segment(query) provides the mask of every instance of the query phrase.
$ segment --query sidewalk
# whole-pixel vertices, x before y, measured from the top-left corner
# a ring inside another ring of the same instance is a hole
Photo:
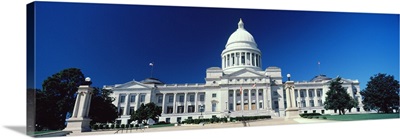
[[[174,131],[190,130],[197,129],[203,129],[222,128],[226,128],[243,127],[243,123],[239,121],[237,122],[220,123],[210,124],[205,124],[204,126],[193,124],[194,125],[173,126],[169,127],[153,128],[147,128],[143,130],[141,129],[125,130],[122,132],[120,131],[116,134],[122,134],[150,132]],[[265,120],[261,120],[251,121],[248,122],[250,126],[259,126],[280,125],[295,124],[316,123],[337,122],[337,121],[326,120],[322,119],[310,119],[302,118],[288,119],[282,118],[278,117],[280,118],[274,118]],[[90,132],[76,133],[72,133],[68,136],[70,136],[94,135],[113,134],[117,131],[115,130],[111,130],[107,131],[96,131]]]

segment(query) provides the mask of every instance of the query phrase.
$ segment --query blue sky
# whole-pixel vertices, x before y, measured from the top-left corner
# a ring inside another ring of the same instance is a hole
[[[325,74],[330,77],[340,76],[346,78],[359,80],[361,88],[365,88],[370,76],[379,73],[394,75],[395,79],[399,80],[399,14],[380,14],[325,12],[313,12],[299,11],[205,8],[123,5],[89,4],[55,3],[38,2],[36,8],[36,88],[41,88],[41,83],[49,76],[66,68],[74,67],[82,69],[83,74],[92,78],[93,86],[100,87],[107,85],[123,83],[133,80],[142,80],[150,76],[150,62],[154,62],[154,71],[153,76],[167,83],[204,83],[206,69],[210,67],[221,66],[221,60],[220,55],[229,37],[237,28],[238,20],[242,18],[246,28],[254,37],[262,54],[263,70],[269,66],[277,66],[281,68],[283,77],[289,72],[295,81],[309,80],[317,74]],[[317,61],[321,62],[319,71]]]

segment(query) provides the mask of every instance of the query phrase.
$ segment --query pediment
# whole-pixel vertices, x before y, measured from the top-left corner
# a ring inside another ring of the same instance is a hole
[[[146,85],[136,81],[132,81],[125,83],[121,85],[114,87],[117,89],[145,89],[149,88],[148,89],[152,87],[147,85]]]
[[[247,69],[243,69],[232,73],[227,76],[231,77],[263,77],[263,75],[255,71],[254,71]]]

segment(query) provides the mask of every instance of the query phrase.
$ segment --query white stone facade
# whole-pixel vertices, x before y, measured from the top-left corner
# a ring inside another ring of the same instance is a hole
[[[162,114],[159,120],[173,123],[184,120],[190,117],[194,119],[200,118],[223,117],[228,116],[232,117],[241,116],[270,115],[274,117],[281,117],[285,116],[286,104],[286,96],[284,92],[285,85],[282,81],[281,69],[277,67],[269,67],[262,71],[262,54],[257,45],[252,35],[244,29],[244,24],[241,19],[238,24],[238,28],[230,37],[221,55],[221,67],[211,67],[206,70],[206,74],[205,83],[191,84],[165,84],[154,78],[149,78],[142,81],[132,81],[122,84],[104,86],[104,88],[113,90],[113,96],[117,100],[113,102],[116,107],[117,105],[120,116],[117,120],[121,120],[121,124],[127,124],[130,117],[130,112],[134,111],[143,103],[153,102],[162,107]],[[323,109],[323,104],[328,90],[330,78],[320,75],[307,82],[294,82],[295,106],[300,108],[300,113],[329,113],[333,114],[336,112]],[[355,80],[344,79],[344,86],[349,94],[359,102],[358,108],[352,108],[350,113],[363,112],[360,96],[359,82]]]

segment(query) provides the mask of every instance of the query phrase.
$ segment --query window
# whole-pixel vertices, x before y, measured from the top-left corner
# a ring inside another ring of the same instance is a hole
[[[303,107],[307,107],[306,104],[305,100],[302,100],[302,105]]]
[[[185,96],[181,95],[179,97],[179,102],[184,102],[184,97]]]
[[[140,95],[140,102],[145,102],[145,95]]]
[[[130,102],[135,102],[136,96],[137,95],[131,95],[130,98]]]
[[[229,97],[233,97],[233,93],[229,93]]]
[[[216,110],[216,103],[212,103],[212,112],[215,112]]]
[[[262,92],[259,92],[258,95],[261,96],[262,96]]]
[[[278,96],[278,92],[276,91],[274,91],[273,94],[274,96]]]
[[[194,102],[194,99],[195,95],[191,95],[190,94],[189,99],[190,102]]]
[[[169,96],[168,98],[170,103],[174,102],[173,101],[173,96]]]
[[[337,113],[337,111],[338,110],[334,109],[334,113]]]
[[[310,93],[308,95],[310,96],[308,97],[313,97],[313,93],[310,89],[308,93]]]
[[[158,103],[162,103],[163,99],[163,96],[158,96]]]
[[[313,113],[316,113],[316,110],[313,110]]]
[[[252,94],[251,92],[251,96],[255,96],[255,95],[254,91]]]
[[[314,107],[314,100],[309,100],[310,106],[310,107]]]
[[[118,115],[123,115],[124,111],[124,107],[120,107]]]
[[[300,97],[304,98],[302,97],[304,97],[304,92],[302,91],[300,91]]]
[[[217,94],[215,93],[213,93],[212,96],[214,98],[216,98]]]
[[[170,123],[170,118],[166,118],[166,122],[165,120],[166,123]]]
[[[324,105],[322,103],[322,100],[318,100],[318,105],[320,106]]]
[[[236,92],[236,96],[240,96],[241,95],[239,91],[237,94]]]
[[[177,109],[178,110],[177,113],[183,113],[183,112],[184,108],[183,110],[184,106],[178,106]]]
[[[203,94],[201,95],[200,96],[200,101],[204,101],[204,94]]]
[[[245,91],[244,96],[248,96],[248,93],[246,92]]]
[[[233,111],[233,103],[229,103],[229,110],[232,111]]]
[[[120,103],[124,103],[125,101],[125,96],[120,96]]]
[[[196,106],[192,105],[189,105],[188,108],[188,113],[193,113],[194,111],[194,107]]]
[[[321,114],[324,114],[325,111],[323,110],[321,110]]]
[[[167,114],[173,113],[173,106],[167,106]]]
[[[134,108],[136,107],[132,106],[130,108],[130,112],[129,112],[131,116],[134,112]]]
[[[278,101],[274,101],[274,105],[277,110],[279,108],[279,104]]]
[[[360,108],[357,108],[357,112],[360,112]]]
[[[304,111],[305,114],[307,114],[307,111]]]
[[[286,93],[283,93],[283,98],[286,99]]]
[[[323,91],[319,90],[317,92],[317,97],[321,97],[322,96],[322,92]]]
[[[262,109],[263,108],[262,103],[263,102],[259,102],[259,108]]]

